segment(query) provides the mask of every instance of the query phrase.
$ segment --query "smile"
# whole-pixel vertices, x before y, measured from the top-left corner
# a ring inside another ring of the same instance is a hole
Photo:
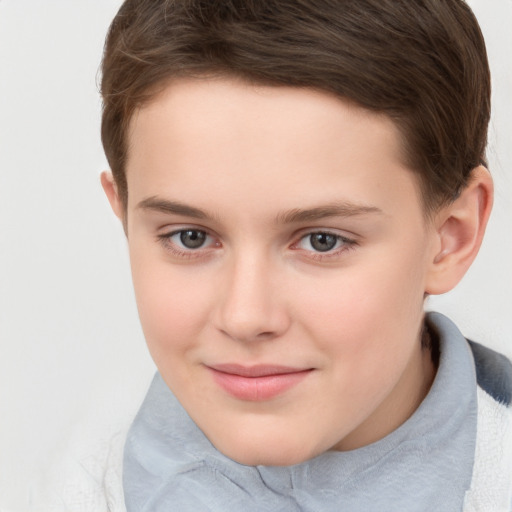
[[[232,364],[218,365],[212,367],[207,367],[211,372],[214,380],[222,389],[235,398],[248,401],[262,401],[269,400],[285,392],[299,383],[313,371],[311,368],[305,369],[268,365],[264,365],[248,367]]]

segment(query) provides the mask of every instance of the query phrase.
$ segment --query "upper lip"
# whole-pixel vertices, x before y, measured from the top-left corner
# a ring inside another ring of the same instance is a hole
[[[307,371],[312,369],[310,368],[300,368],[277,365],[261,365],[245,366],[237,364],[221,364],[209,366],[209,368],[220,372],[238,376],[252,378],[277,375],[282,375]]]

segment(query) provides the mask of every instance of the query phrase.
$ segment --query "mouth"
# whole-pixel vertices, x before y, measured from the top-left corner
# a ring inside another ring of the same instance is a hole
[[[314,370],[311,368],[297,368],[282,366],[270,365],[244,366],[236,364],[220,364],[222,365],[206,366],[212,375],[214,381],[227,393],[237,399],[248,401],[266,401],[284,393],[297,385],[310,374]]]

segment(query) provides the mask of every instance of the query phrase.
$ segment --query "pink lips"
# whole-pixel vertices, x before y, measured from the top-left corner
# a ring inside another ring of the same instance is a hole
[[[250,401],[264,401],[275,397],[283,393],[303,380],[312,370],[271,365],[261,365],[249,367],[233,364],[225,364],[208,367],[211,372],[216,383],[220,385],[226,392],[238,399]]]

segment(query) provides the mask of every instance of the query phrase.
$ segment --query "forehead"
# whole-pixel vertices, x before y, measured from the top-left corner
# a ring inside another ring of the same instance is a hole
[[[363,203],[379,200],[379,208],[395,202],[398,191],[409,194],[419,203],[417,179],[403,163],[401,137],[396,127],[388,117],[368,111],[324,92],[308,89],[256,85],[230,79],[176,79],[150,102],[134,114],[129,128],[129,147],[126,171],[131,205],[148,197],[163,196],[193,201],[202,195],[201,201],[217,208],[216,201],[230,202],[242,212],[250,208],[250,198],[264,198],[267,206],[290,208],[309,202],[330,202],[353,200]],[[394,192],[386,198],[385,191]]]

